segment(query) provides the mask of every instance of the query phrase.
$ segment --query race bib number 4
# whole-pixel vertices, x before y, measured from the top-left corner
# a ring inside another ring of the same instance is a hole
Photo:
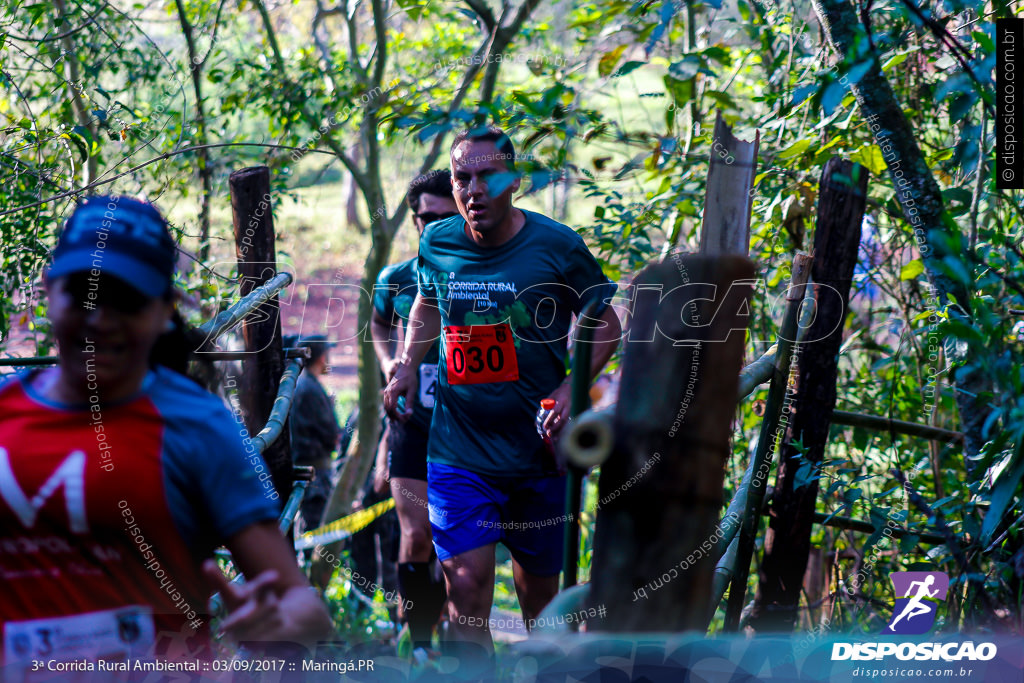
[[[493,325],[445,326],[445,350],[448,384],[455,385],[489,383],[514,381],[519,379],[516,351],[510,326],[506,323]]]
[[[432,409],[435,404],[435,400],[437,384],[438,369],[436,364],[421,364],[419,368],[419,402],[425,408]]]

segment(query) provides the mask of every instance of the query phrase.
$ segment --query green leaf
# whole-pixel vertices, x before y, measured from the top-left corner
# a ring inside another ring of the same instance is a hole
[[[777,156],[778,159],[791,159],[801,156],[808,148],[812,144],[812,140],[806,138],[798,140],[788,147],[779,152]]]
[[[695,55],[686,55],[683,59],[672,64],[669,68],[669,74],[675,78],[681,80],[688,80],[694,77],[700,71],[701,65],[701,61],[699,57]]]
[[[909,57],[909,53],[899,53],[901,54],[896,54],[889,58],[882,66],[883,73],[887,72],[891,69],[903,63]]]
[[[986,52],[990,53],[995,51],[995,46],[990,36],[983,32],[979,31],[975,31],[971,33],[972,37],[976,40],[981,48]]]
[[[602,55],[598,63],[598,75],[603,78],[612,74],[627,46],[625,43]]]
[[[907,534],[900,539],[899,544],[899,550],[900,554],[908,554],[914,550],[917,546],[919,544],[920,538],[917,534]]]
[[[707,90],[704,94],[715,101],[723,109],[739,109],[736,103],[728,93],[714,90]]]
[[[862,147],[849,156],[851,160],[864,166],[874,175],[881,175],[887,168],[883,154],[878,146],[873,144]]]
[[[615,71],[612,75],[613,78],[627,75],[641,66],[647,64],[647,62],[641,61],[628,61]]]
[[[31,17],[31,24],[35,24],[50,8],[47,3],[34,3],[23,8],[23,11],[27,12]]]
[[[397,0],[400,7],[405,9],[410,18],[414,20],[419,20],[426,8],[425,3],[421,3],[420,0]]]
[[[890,495],[896,491],[901,489],[901,486],[897,485],[880,493],[875,495],[872,499],[878,500]]]
[[[990,543],[992,535],[999,525],[1015,496],[1019,483],[1024,475],[1024,457],[1021,452],[1021,446],[1019,442],[1012,457],[1015,461],[1012,465],[1004,468],[996,479],[992,488],[989,508],[985,515],[981,532],[981,542],[983,546]]]
[[[924,266],[922,260],[918,259],[915,259],[903,266],[900,272],[900,281],[915,280],[920,274],[924,272]]]
[[[693,98],[694,94],[693,81],[689,80],[684,81],[667,74],[664,78],[667,92],[672,96],[675,106],[680,107],[686,106]]]

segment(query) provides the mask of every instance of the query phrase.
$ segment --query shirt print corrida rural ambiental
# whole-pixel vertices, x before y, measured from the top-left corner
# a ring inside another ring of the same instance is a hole
[[[509,242],[494,248],[479,247],[466,235],[461,215],[429,225],[421,238],[418,261],[419,293],[438,302],[442,323],[438,391],[431,431],[429,460],[496,476],[538,475],[543,473],[543,449],[533,421],[540,400],[553,392],[566,376],[568,334],[572,318],[593,298],[607,305],[617,288],[606,276],[580,236],[568,227],[539,214],[523,210],[527,222]]]

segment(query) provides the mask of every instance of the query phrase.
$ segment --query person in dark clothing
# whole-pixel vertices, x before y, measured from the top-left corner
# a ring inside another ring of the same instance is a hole
[[[419,367],[420,390],[413,398],[413,419],[406,423],[390,420],[387,429],[388,452],[385,460],[377,458],[378,490],[382,492],[389,482],[401,528],[398,575],[402,598],[411,608],[404,614],[414,648],[430,648],[432,629],[438,620],[446,595],[431,542],[430,516],[427,504],[427,451],[438,364],[438,353],[436,343]],[[399,326],[404,330],[417,290],[416,257],[386,267],[380,272],[374,291],[371,330],[375,350],[386,379],[390,379],[399,361],[395,346]],[[452,193],[451,175],[449,169],[440,169],[419,176],[410,183],[407,196],[417,233],[422,234],[428,224],[459,215]]]
[[[373,584],[379,585],[386,596],[398,592],[400,588],[398,569],[399,519],[393,508],[353,535],[348,541],[355,576],[359,577],[352,582],[360,592],[372,601],[374,595]],[[371,469],[360,492],[359,498],[353,506],[354,511],[368,508],[391,497],[390,491],[386,489],[381,493],[374,488],[374,473]],[[393,623],[399,623],[401,603],[388,602],[388,612]],[[386,441],[379,443],[379,450],[387,449]]]
[[[297,381],[289,418],[291,445],[294,465],[313,466],[315,473],[306,492],[299,510],[305,532],[319,527],[332,487],[332,454],[336,449],[341,432],[333,402],[317,378],[329,370],[329,348],[334,345],[321,335],[313,335],[298,340],[298,345],[309,348],[311,355]]]

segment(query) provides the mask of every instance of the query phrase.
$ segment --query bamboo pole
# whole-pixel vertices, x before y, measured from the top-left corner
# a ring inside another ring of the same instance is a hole
[[[878,530],[871,522],[845,517],[816,512],[813,518],[815,523],[831,527],[866,533],[873,533]],[[936,545],[940,545],[946,542],[945,538],[939,534],[934,532],[916,530],[912,528],[892,528],[892,535],[897,538],[916,535],[921,542]]]
[[[265,426],[256,436],[252,437],[252,443],[261,454],[277,440],[281,435],[289,413],[294,392],[303,363],[300,359],[292,359],[288,363],[284,372],[281,377],[278,393],[274,401],[272,409]]]
[[[806,284],[809,279],[813,257],[805,254],[797,254],[793,261],[791,284],[787,296],[788,303],[778,340],[778,350],[760,434],[751,469],[752,473],[747,502],[740,527],[734,572],[726,614],[725,627],[727,631],[737,631],[746,591],[746,584],[766,488],[766,482],[775,448],[782,435],[778,429],[789,388],[790,363],[798,329],[799,314],[802,307]]]
[[[566,505],[567,522],[564,529],[563,578],[562,589],[576,585],[578,572],[579,537],[579,518],[582,502],[582,487],[585,470],[570,462],[567,465],[566,484],[567,488]],[[595,328],[588,324],[578,324],[573,362],[571,392],[571,417],[576,418],[590,407],[589,389],[591,384],[591,370],[592,346]],[[580,314],[579,321],[593,319],[598,305],[598,301],[591,301]]]
[[[211,345],[221,336],[235,327],[260,306],[269,302],[280,292],[293,282],[293,276],[285,271],[277,274],[262,285],[257,287],[209,321],[200,325],[197,330],[205,335],[204,348]],[[196,353],[204,353],[201,349]]]
[[[832,414],[832,423],[901,434],[956,444],[963,444],[963,433],[930,426],[865,414],[834,410]]]
[[[208,361],[230,361],[245,360],[250,354],[245,351],[217,351],[204,353],[202,359]],[[285,348],[283,351],[285,360],[300,359],[308,359],[310,355],[309,349],[304,347],[294,347],[292,348]]]

